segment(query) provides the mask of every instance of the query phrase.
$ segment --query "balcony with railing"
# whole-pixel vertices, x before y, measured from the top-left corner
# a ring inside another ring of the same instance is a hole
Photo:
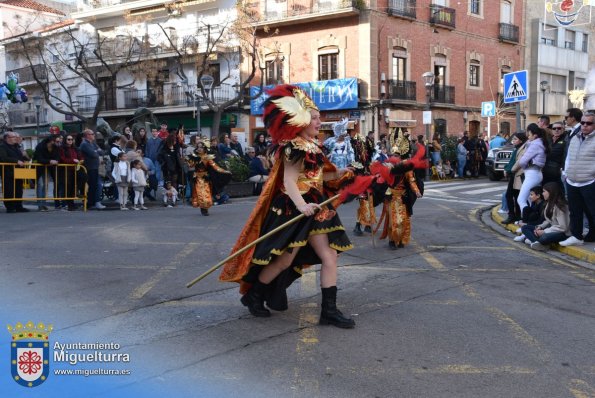
[[[19,84],[22,85],[35,82],[33,75],[33,71],[34,69],[36,77],[43,81],[47,81],[47,70],[44,65],[38,64],[33,66],[33,70],[30,66],[25,67],[7,71],[7,76],[13,73],[18,76]]]
[[[518,44],[519,42],[519,28],[518,26],[506,23],[499,23],[499,40],[506,42]]]
[[[438,85],[433,87],[431,98],[431,102],[437,103],[450,104],[455,104],[455,87],[453,86]]]
[[[455,19],[456,21],[456,11],[455,9],[442,6],[434,4],[430,4],[430,15],[429,22],[434,25],[450,29],[454,29],[456,26]]]
[[[388,80],[388,99],[416,101],[416,81]]]
[[[409,19],[416,19],[416,0],[389,0],[388,13],[389,15]]]
[[[269,24],[289,24],[307,22],[314,20],[319,21],[346,15],[357,15],[360,8],[365,7],[366,1],[362,0],[290,0],[286,2],[272,2],[261,0],[261,2],[255,1],[249,5],[247,11],[254,19],[258,20],[260,25]],[[261,6],[264,1],[264,7]]]
[[[37,124],[37,112],[29,110],[25,111],[21,110],[14,109],[7,112],[10,124],[13,126],[20,125],[33,125]],[[39,124],[43,124],[47,123],[47,116],[44,112],[40,112],[39,119]]]

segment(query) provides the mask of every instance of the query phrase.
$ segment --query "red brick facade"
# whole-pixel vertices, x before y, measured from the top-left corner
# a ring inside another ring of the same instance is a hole
[[[474,132],[485,132],[488,120],[480,116],[481,101],[498,101],[498,94],[501,90],[501,74],[522,69],[523,51],[523,2],[517,0],[443,1],[447,8],[432,6],[437,0],[370,0],[367,7],[320,18],[320,14],[314,6],[310,14],[269,21],[271,30],[278,29],[278,34],[261,40],[269,59],[276,50],[284,59],[283,81],[287,83],[314,81],[318,80],[318,55],[338,51],[337,78],[354,77],[359,78],[361,119],[356,130],[373,130],[380,134],[387,131],[389,126],[408,124],[407,120],[418,121],[412,131],[416,134],[424,134],[426,128],[422,123],[422,112],[426,104],[426,91],[422,77],[423,72],[438,72],[442,67],[445,72],[436,83],[440,86],[431,105],[433,124],[432,129],[437,128],[436,119],[445,120],[443,131],[450,135],[459,134],[464,130]],[[515,131],[514,114],[508,114],[498,121],[510,123],[510,130]],[[470,84],[470,66],[478,72],[474,85]],[[393,65],[402,64],[400,76],[395,76]],[[492,120],[492,136],[497,130],[497,122]],[[501,16],[501,11],[511,10],[508,16]],[[501,21],[507,22],[502,31]],[[479,6],[471,11],[471,4]],[[430,22],[432,16],[438,21]]]

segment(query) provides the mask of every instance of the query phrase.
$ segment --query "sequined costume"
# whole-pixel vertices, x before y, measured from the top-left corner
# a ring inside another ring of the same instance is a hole
[[[327,205],[313,217],[306,217],[256,245],[248,263],[244,262],[239,269],[233,265],[224,268],[220,280],[242,282],[241,291],[245,291],[258,274],[260,269],[252,265],[266,266],[277,256],[288,250],[297,247],[301,248],[288,272],[299,273],[294,278],[299,276],[304,265],[319,264],[321,260],[308,243],[308,237],[317,234],[327,234],[330,247],[340,252],[351,249],[352,245],[336,212],[332,205]],[[276,161],[256,207],[266,206],[262,199],[266,196],[272,195],[268,209],[263,215],[260,236],[265,234],[300,214],[295,205],[286,193],[283,184],[283,156],[290,162],[297,162],[301,164],[297,185],[300,193],[307,203],[320,203],[328,198],[324,193],[323,172],[329,163],[317,142],[298,137],[283,143],[279,146],[280,158]]]
[[[388,237],[389,241],[395,244],[402,246],[410,242],[411,232],[411,223],[410,219],[411,213],[410,195],[417,195],[420,193],[416,184],[413,171],[409,170],[402,174],[395,176],[394,182],[388,186],[385,198],[383,210],[384,228],[380,239],[384,239]]]
[[[223,187],[228,183],[231,177],[230,172],[220,167],[214,160],[214,155],[204,154],[202,155],[193,155],[189,157],[188,162],[195,168],[194,177],[194,183],[192,189],[192,206],[196,208],[201,208],[203,212],[213,206],[213,195],[219,193]]]

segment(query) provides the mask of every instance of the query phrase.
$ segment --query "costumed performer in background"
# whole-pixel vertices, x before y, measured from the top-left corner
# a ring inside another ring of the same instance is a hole
[[[346,168],[355,160],[354,151],[351,145],[351,141],[347,134],[347,127],[349,120],[348,118],[344,118],[341,122],[335,122],[332,126],[334,134],[335,135],[325,140],[324,145],[329,152],[329,158],[332,163],[339,168]]]
[[[388,186],[385,197],[381,220],[384,220],[384,227],[380,239],[385,239],[388,235],[390,249],[395,250],[402,247],[410,241],[411,231],[411,224],[410,217],[412,214],[412,206],[416,199],[422,196],[416,184],[412,167],[403,166],[400,156],[400,151],[404,151],[406,156],[408,156],[409,149],[407,145],[397,143],[392,149],[393,156],[390,157],[386,163],[372,165],[372,169],[384,176]],[[377,169],[388,168],[390,172],[388,175],[385,170]]]
[[[216,156],[208,154],[206,145],[203,141],[197,140],[195,152],[188,157],[188,162],[190,166],[195,168],[194,175],[194,182],[192,190],[192,207],[200,207],[202,216],[209,216],[208,209],[213,206],[213,196],[221,192],[223,188],[231,179],[231,172],[221,168],[214,160]]]
[[[353,247],[335,210],[332,205],[319,206],[327,197],[325,193],[325,183],[353,175],[348,169],[338,169],[326,159],[317,140],[318,132],[321,125],[319,110],[305,92],[296,86],[280,84],[268,92],[269,96],[264,105],[264,122],[276,148],[276,161],[255,207],[234,248],[233,252],[302,213],[305,217],[226,263],[220,276],[220,281],[240,282],[241,301],[255,317],[269,317],[271,312],[263,305],[266,300],[268,308],[276,310],[287,310],[286,288],[301,275],[302,266],[321,264],[320,281],[322,296],[322,308],[319,324],[332,325],[342,328],[354,328],[355,322],[341,313],[336,306],[337,286],[337,254]]]

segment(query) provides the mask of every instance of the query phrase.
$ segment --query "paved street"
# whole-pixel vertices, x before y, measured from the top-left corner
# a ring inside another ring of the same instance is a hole
[[[264,397],[595,397],[595,273],[565,255],[536,252],[512,241],[510,234],[491,224],[486,210],[498,202],[505,183],[482,180],[428,184],[426,198],[420,199],[414,207],[412,245],[390,252],[385,241],[372,240],[369,236],[351,238],[357,248],[341,256],[338,301],[344,312],[352,315],[358,324],[353,331],[317,326],[320,298],[316,268],[309,271],[289,289],[290,309],[266,319],[252,317],[240,303],[236,285],[218,283],[215,273],[188,290],[184,285],[226,256],[255,201],[251,198],[234,200],[232,204],[211,208],[211,217],[201,217],[199,211],[188,206],[171,209],[156,207],[144,212],[55,212],[0,215],[3,233],[0,238],[1,300],[0,318],[5,325],[28,321],[54,323],[51,342],[112,342],[120,344],[120,352],[129,353],[131,362],[104,367],[132,369],[130,376],[60,376],[52,373],[41,387],[27,390],[10,380],[8,333],[0,341],[0,390],[12,397],[46,397],[115,396]],[[341,206],[339,214],[349,232],[354,226],[356,203]],[[67,363],[49,363],[52,369],[68,369]]]

